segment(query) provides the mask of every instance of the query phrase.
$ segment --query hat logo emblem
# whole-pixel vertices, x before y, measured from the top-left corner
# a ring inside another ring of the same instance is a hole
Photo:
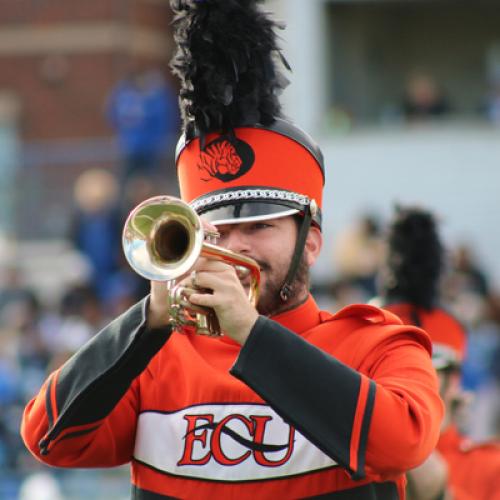
[[[249,144],[235,137],[222,136],[209,143],[205,147],[200,153],[198,164],[198,168],[201,174],[201,179],[205,181],[209,181],[215,178],[223,182],[228,182],[240,177],[249,171],[254,162],[255,156],[253,151]]]

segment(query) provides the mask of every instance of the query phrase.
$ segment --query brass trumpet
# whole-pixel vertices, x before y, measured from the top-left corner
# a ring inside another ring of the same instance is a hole
[[[217,236],[212,233],[206,233],[203,229],[200,217],[188,204],[178,198],[167,196],[156,196],[142,202],[130,212],[124,226],[122,242],[125,256],[134,271],[146,279],[165,282],[168,288],[168,303],[170,322],[174,327],[193,326],[199,334],[219,337],[222,333],[215,312],[211,309],[190,304],[187,297],[196,289],[182,286],[176,282],[189,274],[200,256],[225,262],[235,267],[241,280],[250,274],[249,300],[255,307],[258,297],[260,278],[260,268],[254,260],[218,246],[206,240]]]

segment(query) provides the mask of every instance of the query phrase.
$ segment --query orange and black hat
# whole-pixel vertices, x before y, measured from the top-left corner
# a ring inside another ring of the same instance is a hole
[[[216,224],[259,220],[306,212],[312,204],[312,220],[316,225],[321,226],[322,193],[324,182],[323,156],[315,142],[297,126],[282,118],[278,95],[288,82],[278,70],[276,62],[280,60],[288,67],[277,46],[274,30],[278,25],[259,9],[257,0],[176,0],[171,2],[175,15],[174,24],[177,53],[171,66],[181,81],[180,101],[184,130],[176,151],[176,161],[181,197],[195,208],[197,212]]]
[[[418,326],[424,329],[430,336],[433,344],[433,364],[438,370],[460,366],[464,358],[466,345],[466,331],[459,321],[439,304],[439,285],[444,263],[444,251],[438,233],[434,216],[430,212],[414,207],[405,208],[397,207],[395,217],[389,229],[388,240],[387,266],[382,284],[384,301],[383,307],[398,315],[404,323]]]
[[[180,105],[184,131],[176,150],[176,164],[182,199],[191,204],[196,211],[215,224],[227,224],[269,219],[295,214],[303,216],[290,268],[280,293],[283,300],[288,300],[311,223],[321,227],[322,192],[324,183],[323,157],[319,148],[311,138],[297,126],[282,118],[278,95],[289,82],[278,69],[278,61],[290,70],[277,45],[275,28],[282,28],[259,9],[260,0],[170,0],[175,15],[173,23],[177,52],[171,64],[173,71],[180,79]]]
[[[323,161],[321,152],[314,142],[297,127],[284,120],[277,119],[269,126],[238,127],[226,134],[208,134],[204,148],[199,137],[187,142],[182,138],[178,145],[177,166],[181,197],[214,224],[232,223],[273,218],[304,212],[311,203],[315,203],[312,216],[314,224],[321,226],[322,191],[324,182]]]

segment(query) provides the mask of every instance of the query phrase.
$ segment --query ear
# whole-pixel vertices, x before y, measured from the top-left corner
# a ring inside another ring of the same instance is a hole
[[[304,253],[307,263],[309,267],[313,265],[317,259],[320,253],[323,243],[323,239],[322,234],[318,227],[312,225],[309,230],[308,235],[306,239]]]

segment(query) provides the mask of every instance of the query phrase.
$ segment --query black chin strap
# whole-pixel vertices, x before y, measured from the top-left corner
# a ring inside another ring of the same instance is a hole
[[[294,251],[288,272],[280,291],[280,297],[283,302],[287,302],[290,298],[295,278],[304,252],[305,244],[313,217],[317,214],[317,206],[315,200],[311,200],[310,204],[307,205],[304,210],[304,215],[300,225]]]

